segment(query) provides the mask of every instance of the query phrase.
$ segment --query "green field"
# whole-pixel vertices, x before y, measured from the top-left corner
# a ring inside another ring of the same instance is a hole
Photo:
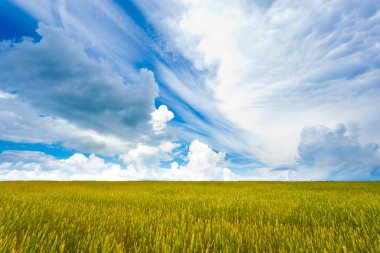
[[[380,182],[331,183],[327,182],[299,182],[295,183],[283,182],[180,182],[0,182],[0,252],[325,252],[380,252]]]

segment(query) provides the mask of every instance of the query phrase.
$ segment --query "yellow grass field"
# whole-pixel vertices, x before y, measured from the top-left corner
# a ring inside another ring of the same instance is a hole
[[[380,252],[380,182],[375,182],[179,182],[0,182],[0,252]]]

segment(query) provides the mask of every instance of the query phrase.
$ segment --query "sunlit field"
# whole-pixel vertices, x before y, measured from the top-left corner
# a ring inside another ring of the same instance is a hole
[[[299,182],[295,183],[281,182],[0,182],[0,252],[307,252],[380,252],[380,182],[335,183],[325,182]]]

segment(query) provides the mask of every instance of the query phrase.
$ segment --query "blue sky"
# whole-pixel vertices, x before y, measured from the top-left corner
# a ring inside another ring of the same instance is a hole
[[[5,0],[0,5],[0,180],[307,180],[380,180],[380,129],[380,3],[374,0],[360,1],[343,0],[321,1],[234,1],[129,1],[47,1]]]

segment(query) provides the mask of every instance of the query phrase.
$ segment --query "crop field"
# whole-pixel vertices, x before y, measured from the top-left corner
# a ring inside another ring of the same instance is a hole
[[[215,182],[0,182],[0,252],[380,252],[380,182],[344,182]]]

